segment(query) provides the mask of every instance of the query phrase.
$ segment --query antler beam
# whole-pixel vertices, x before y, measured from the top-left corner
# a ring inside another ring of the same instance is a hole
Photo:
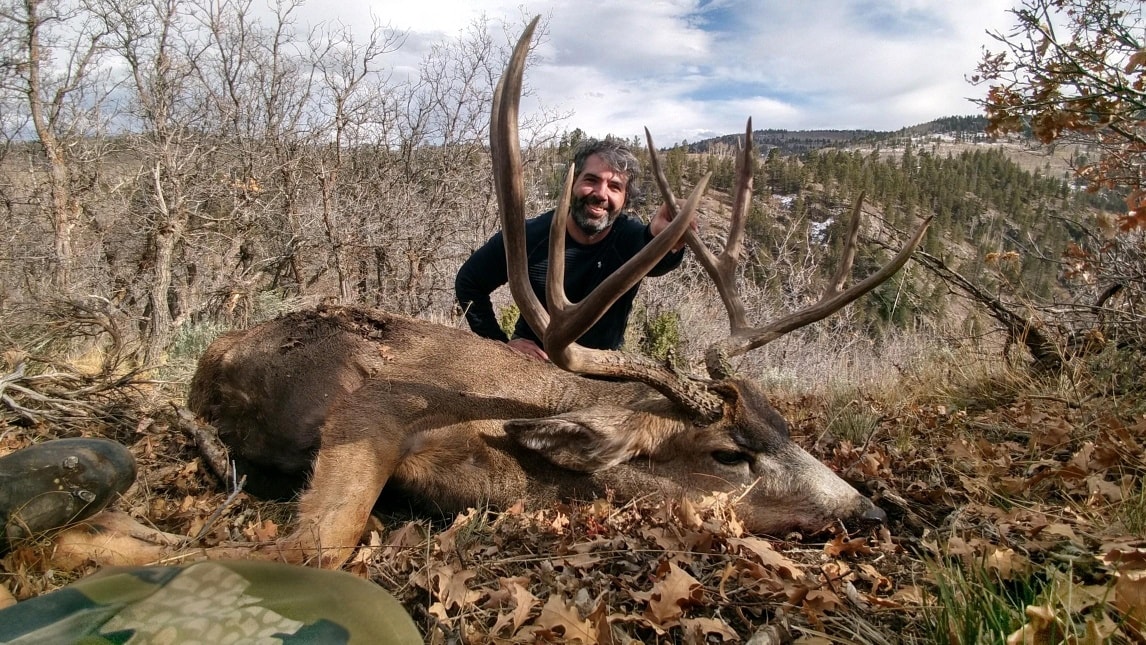
[[[753,159],[752,122],[749,118],[737,158],[737,180],[730,228],[724,249],[719,256],[713,255],[693,231],[686,232],[686,241],[702,266],[714,282],[727,311],[730,323],[730,336],[710,346],[705,352],[705,364],[710,377],[718,380],[730,377],[729,359],[762,346],[792,331],[830,316],[888,279],[903,266],[920,243],[931,220],[926,219],[892,260],[871,275],[845,290],[843,288],[852,270],[864,196],[860,195],[854,206],[844,251],[831,283],[817,303],[756,327],[749,326],[736,280],[753,186]],[[671,189],[654,155],[653,167],[657,182],[670,208],[676,208]],[[653,140],[646,129],[646,135],[651,149]]]
[[[573,372],[643,382],[692,412],[700,420],[713,421],[723,413],[723,401],[699,383],[640,357],[615,351],[591,349],[578,344],[574,341],[593,325],[618,298],[630,289],[677,244],[694,220],[697,204],[707,184],[708,176],[697,184],[681,212],[675,214],[674,221],[639,252],[579,303],[570,303],[564,291],[564,256],[565,232],[574,175],[573,167],[569,169],[550,233],[550,259],[547,286],[548,313],[535,295],[529,282],[524,224],[524,187],[518,128],[518,112],[525,60],[536,23],[536,17],[525,30],[495,91],[491,121],[491,152],[494,163],[495,184],[506,247],[509,282],[512,295],[526,321],[543,340],[545,350],[555,365]]]

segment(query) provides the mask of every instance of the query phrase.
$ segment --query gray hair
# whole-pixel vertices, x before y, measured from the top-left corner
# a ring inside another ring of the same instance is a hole
[[[640,180],[641,172],[640,162],[628,146],[620,140],[610,137],[603,140],[593,139],[586,139],[577,146],[573,158],[575,175],[579,176],[584,169],[588,158],[593,155],[598,155],[613,171],[626,175],[626,197],[624,210],[628,211],[643,204],[644,195]]]

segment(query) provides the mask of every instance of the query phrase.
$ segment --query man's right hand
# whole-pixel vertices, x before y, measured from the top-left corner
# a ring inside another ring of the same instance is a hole
[[[508,346],[516,351],[536,360],[544,362],[549,362],[549,358],[545,351],[534,342],[528,339],[522,338],[516,338],[507,342]]]

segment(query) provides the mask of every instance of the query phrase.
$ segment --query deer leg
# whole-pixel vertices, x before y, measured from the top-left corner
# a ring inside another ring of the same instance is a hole
[[[187,560],[210,559],[275,558],[273,553],[254,551],[250,545],[203,548],[190,548],[186,546],[188,539],[184,536],[166,533],[142,524],[121,511],[104,511],[92,517],[62,530],[53,537],[50,559],[52,566],[71,571],[88,561],[103,566],[138,566],[179,563]]]
[[[323,442],[318,453],[309,487],[300,499],[298,528],[276,545],[282,557],[291,562],[317,560],[321,567],[336,568],[349,559],[358,544],[378,496],[398,463],[399,444],[388,441],[376,430],[380,427],[399,427],[393,422],[380,424],[376,412],[368,425],[354,423],[368,418],[360,415],[332,414],[323,429]]]

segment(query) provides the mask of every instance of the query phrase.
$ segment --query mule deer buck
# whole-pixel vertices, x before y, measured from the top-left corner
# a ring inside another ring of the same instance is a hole
[[[736,510],[747,530],[774,534],[791,530],[816,532],[837,522],[876,523],[887,519],[883,512],[789,438],[786,423],[756,383],[730,374],[727,360],[835,312],[888,278],[904,264],[921,239],[926,222],[888,265],[845,291],[842,287],[852,264],[860,207],[856,203],[848,246],[833,283],[820,303],[756,328],[749,325],[734,281],[752,187],[751,120],[742,147],[731,228],[723,253],[715,257],[689,228],[706,181],[700,183],[664,232],[581,303],[569,303],[564,295],[562,262],[550,263],[547,312],[530,290],[525,265],[523,179],[516,119],[524,64],[536,19],[521,36],[495,94],[491,126],[491,150],[514,299],[531,326],[540,333],[553,365],[533,361],[500,344],[465,331],[376,310],[336,306],[290,314],[214,341],[201,359],[190,388],[189,408],[217,429],[257,494],[280,496],[304,485],[295,533],[259,550],[264,555],[338,566],[352,554],[380,495],[451,513],[482,504],[505,507],[521,499],[538,505],[569,498],[705,495],[717,491],[736,492]],[[628,290],[683,236],[715,283],[731,318],[731,336],[706,352],[709,379],[687,378],[653,362],[619,352],[587,349],[574,342],[618,296]],[[571,170],[554,219],[550,258],[564,258],[564,233],[573,177]],[[74,554],[92,554],[102,529],[120,525],[95,523],[78,540],[59,540]],[[656,166],[663,198],[675,209],[675,200]],[[245,552],[215,547],[207,556],[233,557]],[[163,548],[138,551],[135,560],[158,557]]]

